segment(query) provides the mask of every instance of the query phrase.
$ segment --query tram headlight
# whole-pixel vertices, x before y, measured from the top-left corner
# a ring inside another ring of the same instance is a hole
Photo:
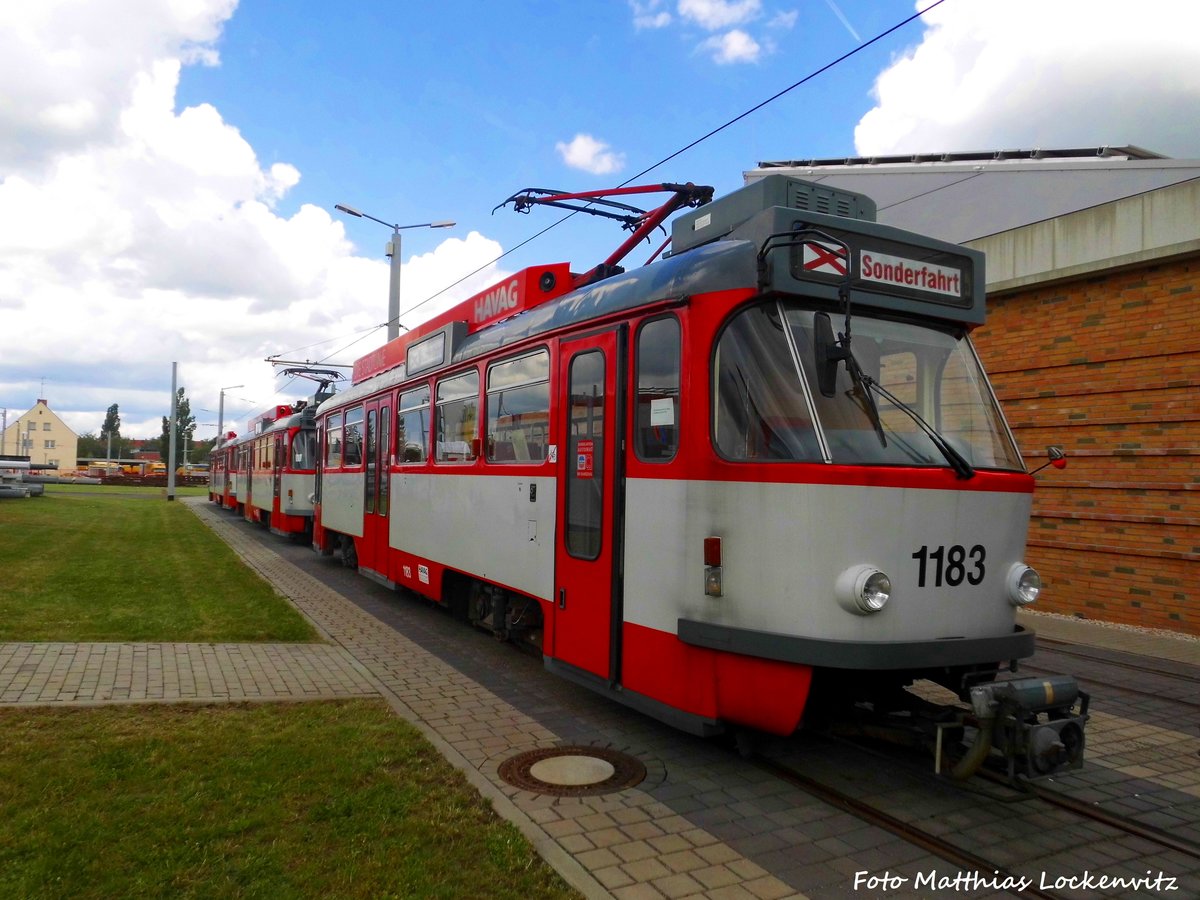
[[[879,612],[888,603],[892,589],[890,580],[885,573],[870,565],[857,565],[846,570],[838,577],[835,588],[835,595],[840,605],[847,610],[858,615],[866,615]]]
[[[1040,592],[1042,584],[1040,576],[1033,568],[1023,563],[1015,563],[1009,569],[1006,581],[1009,600],[1015,606],[1021,607],[1031,604],[1036,600]]]

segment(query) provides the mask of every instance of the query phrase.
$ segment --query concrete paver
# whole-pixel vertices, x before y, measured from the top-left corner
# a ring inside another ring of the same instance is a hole
[[[367,672],[344,647],[326,644],[226,644],[64,643],[0,643],[0,705],[25,704],[82,705],[123,702],[298,700],[379,696],[379,688]]]

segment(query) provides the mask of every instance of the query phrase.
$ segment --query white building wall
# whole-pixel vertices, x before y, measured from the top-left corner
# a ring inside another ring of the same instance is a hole
[[[0,441],[0,454],[26,456],[35,464],[48,464],[57,463],[62,471],[75,469],[78,446],[78,437],[48,406],[45,400],[39,399],[34,407],[11,420]]]

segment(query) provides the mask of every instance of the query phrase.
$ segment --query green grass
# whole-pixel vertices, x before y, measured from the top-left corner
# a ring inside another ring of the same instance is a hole
[[[87,493],[112,496],[133,495],[163,499],[166,495],[166,487],[130,485],[52,483],[44,485],[47,493]],[[176,486],[175,497],[207,496],[208,488],[204,485],[189,485],[187,486]]]
[[[151,500],[132,489],[54,485],[42,498],[0,501],[0,641],[164,641],[177,642],[316,641],[314,631],[292,606],[239,560],[233,552],[184,505],[164,500],[158,491]]]
[[[542,861],[514,827],[499,820],[487,803],[411,726],[392,715],[380,701],[305,704],[38,710],[0,709],[0,896],[34,898],[187,897],[504,898],[578,896]]]
[[[0,707],[0,897],[45,898],[173,897],[552,898],[578,896],[419,733],[377,700],[332,703],[181,706],[155,705],[65,709]],[[315,637],[306,622],[182,504],[165,502],[162,489],[53,485],[44,497],[0,503],[0,641],[172,641],[311,640]]]

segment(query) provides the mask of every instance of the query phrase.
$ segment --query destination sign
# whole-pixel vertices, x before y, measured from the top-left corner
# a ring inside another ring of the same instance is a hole
[[[963,277],[960,269],[865,250],[860,253],[860,265],[859,276],[861,280],[897,287],[901,287],[958,298],[963,296]]]

